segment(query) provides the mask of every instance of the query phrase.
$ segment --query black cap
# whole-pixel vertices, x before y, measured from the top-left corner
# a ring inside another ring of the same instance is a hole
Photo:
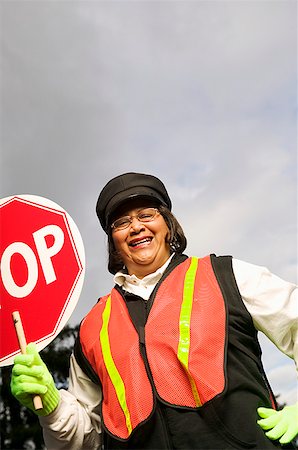
[[[157,177],[150,175],[139,173],[130,172],[117,176],[109,181],[102,190],[99,196],[96,207],[96,212],[103,229],[107,232],[110,216],[122,204],[131,199],[144,197],[153,200],[159,204],[166,206],[171,211],[171,201],[164,185]]]

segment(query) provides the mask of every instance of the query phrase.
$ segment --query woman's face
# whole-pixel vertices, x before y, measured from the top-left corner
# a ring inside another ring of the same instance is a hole
[[[153,221],[144,223],[140,222],[136,217],[134,217],[130,225],[126,228],[121,230],[117,229],[112,231],[112,236],[115,247],[119,254],[130,275],[135,274],[138,278],[142,278],[149,274],[154,272],[163,265],[170,256],[170,248],[167,242],[169,235],[169,230],[162,215],[158,213],[155,217]],[[118,214],[116,218],[125,216],[136,216],[140,210],[152,206],[147,204],[140,206],[135,204],[130,208],[122,209]]]

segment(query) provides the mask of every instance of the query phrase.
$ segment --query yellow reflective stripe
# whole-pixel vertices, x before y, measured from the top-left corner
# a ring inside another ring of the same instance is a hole
[[[191,259],[191,263],[186,273],[184,283],[183,299],[180,312],[179,325],[179,341],[177,353],[178,359],[186,372],[189,379],[196,406],[202,406],[195,382],[190,373],[188,365],[189,363],[190,337],[190,324],[193,301],[193,298],[195,279],[199,261],[198,258],[192,257]]]
[[[112,356],[108,332],[108,326],[110,317],[111,309],[111,296],[109,296],[107,300],[105,308],[103,312],[102,317],[103,321],[102,326],[100,333],[100,339],[105,366],[112,383],[115,389],[118,400],[122,410],[125,416],[128,433],[130,435],[132,431],[132,427],[131,423],[130,414],[127,405],[126,399],[126,395],[124,383],[118,370],[115,364]]]

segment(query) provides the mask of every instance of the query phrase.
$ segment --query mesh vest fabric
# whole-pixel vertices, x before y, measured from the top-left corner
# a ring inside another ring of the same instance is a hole
[[[153,389],[164,402],[186,408],[197,408],[223,392],[225,388],[225,371],[226,311],[224,301],[211,266],[210,257],[199,259],[198,268],[193,273],[193,292],[189,302],[189,316],[186,320],[183,314],[183,305],[186,277],[194,259],[189,258],[173,270],[159,287],[145,327],[145,342],[148,361],[154,384],[153,388],[146,371],[147,361],[143,361],[140,351],[138,334],[132,323],[124,300],[117,290],[113,289],[110,296],[103,297],[88,315],[82,324],[80,333],[83,352],[100,379],[103,391],[102,415],[105,428],[114,436],[121,439],[128,439],[132,430],[147,420],[154,408]],[[105,360],[100,336],[103,326],[106,326],[112,359],[123,385],[120,390],[125,396],[125,402],[129,415],[131,426],[127,426],[127,416],[119,399],[119,390]],[[189,326],[189,345],[182,345],[182,352],[187,350],[187,365],[179,359],[179,347],[186,334],[180,329],[182,320],[186,321],[185,327]],[[108,324],[104,325],[104,311],[110,301],[110,311]]]
[[[147,376],[145,366],[140,354],[138,335],[128,314],[126,306],[122,298],[116,298],[113,291],[112,296],[110,318],[108,325],[108,329],[111,354],[123,385],[122,393],[125,397],[125,402],[127,406],[131,427],[127,426],[127,418],[117,395],[118,388],[114,385],[105,364],[100,336],[103,326],[103,314],[110,296],[103,297],[82,323],[80,332],[83,352],[89,361],[93,369],[98,375],[101,382],[103,395],[102,408],[102,417],[105,428],[114,436],[121,439],[128,439],[132,431],[139,425],[148,418],[153,409],[153,395],[152,388]]]
[[[145,330],[146,349],[151,372],[158,395],[167,403],[179,406],[195,408],[202,405],[224,391],[225,383],[224,368],[225,364],[226,316],[225,303],[214,275],[209,256],[199,260],[195,281],[190,324],[190,341],[188,370],[177,360],[177,355],[180,336],[179,329],[179,323],[181,319],[181,299],[183,295],[185,273],[190,267],[191,259],[187,260],[175,269],[161,286],[155,300],[148,319]],[[192,387],[194,381],[201,404],[197,404]]]

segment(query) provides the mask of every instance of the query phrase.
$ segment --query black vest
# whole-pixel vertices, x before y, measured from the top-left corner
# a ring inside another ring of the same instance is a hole
[[[104,431],[104,449],[146,449],[150,450],[169,449],[194,450],[257,449],[266,449],[281,448],[281,446],[266,437],[263,430],[255,423],[258,419],[257,410],[259,406],[272,407],[275,401],[264,371],[261,361],[261,351],[252,319],[245,306],[240,295],[232,269],[232,258],[228,256],[218,257],[211,255],[212,266],[225,300],[228,313],[227,368],[227,376],[228,384],[225,394],[204,405],[197,411],[174,407],[164,404],[156,395],[154,412],[143,426],[131,435],[130,439],[125,442],[114,438]],[[132,320],[137,330],[143,329],[158,288],[161,283],[174,268],[188,257],[184,255],[176,255],[172,260],[166,271],[152,293],[147,303],[141,298],[117,288],[125,300]],[[99,379],[82,353],[79,337],[75,346],[75,356],[82,369],[95,383],[99,383]],[[146,352],[142,336],[140,336],[140,349],[147,367]],[[293,448],[291,445],[283,448]]]

